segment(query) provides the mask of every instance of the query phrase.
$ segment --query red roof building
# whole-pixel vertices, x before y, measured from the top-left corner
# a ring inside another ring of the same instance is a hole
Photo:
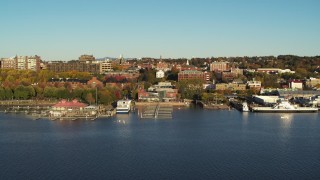
[[[85,107],[89,105],[79,102],[77,102],[79,101],[75,99],[71,101],[63,100],[62,100],[56,104],[51,107],[55,110],[81,110]]]

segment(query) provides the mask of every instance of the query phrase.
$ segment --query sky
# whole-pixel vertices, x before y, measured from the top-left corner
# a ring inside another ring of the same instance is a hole
[[[320,0],[315,0],[0,0],[0,57],[12,57],[16,55],[40,55],[43,60],[67,60],[76,59],[83,54],[92,54],[97,58],[108,57],[117,57],[121,54],[126,58],[154,57],[173,58],[211,57],[283,55],[287,54],[303,56],[311,56],[320,55]]]

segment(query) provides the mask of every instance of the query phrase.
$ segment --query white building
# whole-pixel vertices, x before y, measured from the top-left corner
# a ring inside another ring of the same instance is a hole
[[[289,88],[293,89],[297,89],[302,90],[303,88],[303,83],[300,81],[292,80],[294,81],[290,81],[289,84]]]
[[[258,67],[257,72],[261,72],[271,74],[276,73],[274,74],[289,73],[293,74],[296,72],[294,71],[289,70],[291,69],[287,69],[271,68],[259,68]]]
[[[163,70],[160,70],[156,72],[156,78],[163,78],[165,74]]]
[[[261,87],[261,81],[257,81],[253,79],[252,81],[248,81],[247,84],[248,87],[251,88],[255,88],[260,89]]]
[[[289,73],[294,74],[295,72],[296,71],[292,71],[289,69],[282,69],[284,70],[281,69],[279,73]]]
[[[27,58],[28,60],[27,56],[16,56],[17,68],[19,70],[23,70],[27,69]]]
[[[40,66],[39,68],[40,62],[37,56],[31,56],[27,58],[27,69],[35,71],[39,70]]]

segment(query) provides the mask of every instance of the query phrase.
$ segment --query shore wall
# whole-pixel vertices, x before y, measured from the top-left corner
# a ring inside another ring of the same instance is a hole
[[[144,106],[157,105],[159,103],[161,105],[168,106],[166,105],[171,106],[169,105],[174,106],[179,106],[179,107],[183,106],[187,106],[189,105],[183,102],[135,102],[135,105],[138,106]]]

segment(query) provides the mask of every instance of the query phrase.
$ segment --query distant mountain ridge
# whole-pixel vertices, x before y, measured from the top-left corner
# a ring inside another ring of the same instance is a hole
[[[102,61],[106,59],[112,60],[116,60],[118,58],[112,57],[104,57],[102,58],[96,58],[97,61]]]

